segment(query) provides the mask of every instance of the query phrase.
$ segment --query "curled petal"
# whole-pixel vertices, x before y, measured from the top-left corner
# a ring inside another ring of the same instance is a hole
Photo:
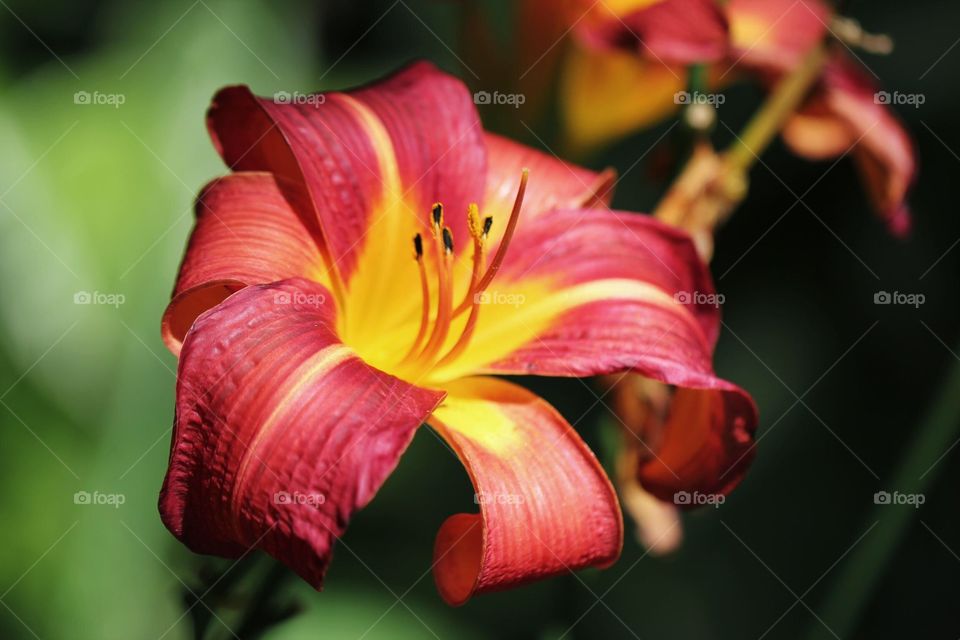
[[[441,595],[449,604],[462,604],[474,594],[502,589],[589,566],[609,567],[619,555],[622,544],[622,522],[616,497],[603,469],[572,427],[547,403],[516,385],[493,378],[469,378],[447,385],[448,396],[430,419],[430,424],[448,441],[465,465],[475,489],[480,513],[452,515],[442,526],[436,539],[434,574]]]
[[[171,301],[162,319],[162,334],[167,347],[178,355],[185,334],[198,316],[244,286],[271,282],[295,276],[307,276],[322,282],[326,276],[319,240],[311,234],[307,226],[284,196],[274,175],[242,172],[217,179],[205,187],[197,198],[196,221],[178,276]]]
[[[176,413],[169,468],[160,497],[160,513],[167,528],[195,552],[237,557],[253,548],[264,549],[319,589],[337,537],[343,533],[353,513],[368,503],[393,469],[417,428],[444,395],[440,392],[420,389],[368,366],[335,337],[333,303],[326,288],[300,278],[247,287],[197,319],[183,343],[178,374]]]
[[[691,501],[683,501],[682,492],[724,496],[734,489],[744,476],[752,461],[754,452],[754,435],[758,420],[756,407],[748,394],[733,384],[720,380],[714,388],[679,387],[671,390],[661,384],[635,376],[627,376],[617,381],[613,394],[613,406],[627,432],[624,439],[630,454],[629,468],[624,472],[631,474],[645,491],[663,501],[683,507],[699,506]]]

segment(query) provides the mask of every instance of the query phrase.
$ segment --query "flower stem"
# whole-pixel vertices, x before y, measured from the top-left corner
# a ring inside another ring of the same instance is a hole
[[[726,161],[731,167],[745,171],[749,169],[763,151],[780,131],[788,119],[795,111],[819,76],[827,57],[826,45],[820,44],[812,49],[797,67],[779,82],[764,104],[753,117],[739,137],[725,153]]]
[[[849,555],[827,595],[822,620],[839,637],[850,637],[874,590],[878,586],[893,553],[904,537],[917,512],[917,508],[907,505],[897,506],[879,503],[872,511],[862,530],[880,523]],[[900,461],[888,490],[908,494],[922,494],[934,481],[946,465],[938,464],[956,441],[960,427],[960,360],[953,365],[919,428],[913,441]],[[817,621],[807,637],[812,639],[822,637],[826,629]]]

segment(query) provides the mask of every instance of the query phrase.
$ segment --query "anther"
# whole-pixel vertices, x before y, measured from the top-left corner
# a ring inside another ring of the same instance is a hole
[[[414,236],[413,240],[415,252],[415,258],[418,262],[423,258],[423,243],[421,235],[418,233]]]
[[[454,248],[452,234],[448,227],[444,227],[442,233],[442,237],[443,241],[444,249],[447,255],[454,253]]]
[[[476,239],[480,237],[483,232],[481,228],[481,220],[478,206],[475,202],[468,205],[467,216],[468,229],[471,236]]]
[[[492,227],[493,221],[493,216],[487,216],[483,222],[482,235],[484,238],[488,237],[490,231]]]
[[[432,207],[432,218],[434,226],[438,228],[442,226],[443,220],[443,207],[442,203],[435,203]]]

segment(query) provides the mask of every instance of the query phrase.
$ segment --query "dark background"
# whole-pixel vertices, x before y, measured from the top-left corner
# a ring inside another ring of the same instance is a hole
[[[751,391],[761,410],[759,454],[749,475],[722,507],[688,514],[684,548],[666,559],[646,556],[629,534],[621,560],[608,571],[589,571],[478,599],[452,610],[437,597],[429,571],[434,533],[447,516],[473,508],[469,484],[459,464],[428,430],[423,430],[377,499],[355,518],[335,555],[324,594],[292,586],[307,612],[275,630],[269,638],[469,638],[761,638],[832,637],[837,616],[854,608],[854,589],[836,587],[852,560],[874,572],[855,571],[850,585],[869,583],[851,638],[960,636],[957,608],[960,539],[955,496],[959,472],[956,412],[924,422],[957,358],[960,220],[955,205],[960,171],[959,6],[951,2],[848,2],[848,11],[872,31],[889,33],[897,43],[893,56],[862,56],[888,90],[925,95],[922,107],[897,107],[914,136],[922,168],[912,199],[916,229],[905,242],[891,238],[869,210],[851,162],[812,164],[793,157],[777,142],[753,171],[750,196],[719,235],[712,268],[726,300],[716,371]],[[209,178],[224,172],[203,130],[203,112],[216,87],[246,81],[257,92],[328,89],[369,81],[413,58],[425,57],[461,76],[455,2],[223,2],[4,1],[0,3],[0,417],[1,429],[0,637],[9,638],[190,638],[189,616],[179,620],[184,583],[195,588],[200,564],[161,525],[155,507],[169,444],[175,363],[159,340],[159,323],[191,223],[192,197]],[[575,380],[535,383],[607,460],[604,412],[590,389]],[[618,184],[616,207],[647,212],[663,188],[650,168],[652,152]],[[667,130],[664,123],[587,160],[593,167],[629,168]],[[719,119],[737,131],[763,98],[757,87],[742,85],[728,89]],[[880,490],[923,491],[923,507],[876,507],[872,495]],[[883,290],[926,295],[920,308],[874,305],[874,293]],[[126,497],[120,508],[73,504],[73,492],[97,490]],[[73,305],[78,290],[123,294],[120,307]],[[72,95],[78,90],[124,95],[123,105],[76,105]],[[907,464],[907,452],[925,430],[940,432],[942,440]],[[512,30],[507,3],[494,3],[499,38]],[[534,129],[543,141],[557,138],[548,121]],[[499,126],[514,115],[483,113]]]

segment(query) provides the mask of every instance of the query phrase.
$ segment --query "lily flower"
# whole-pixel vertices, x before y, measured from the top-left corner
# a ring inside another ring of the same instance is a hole
[[[686,234],[647,217],[605,208],[612,176],[582,169],[483,131],[470,94],[460,81],[420,62],[374,84],[349,91],[261,98],[242,85],[217,92],[206,121],[215,147],[233,172],[209,184],[198,197],[197,219],[162,326],[164,341],[179,358],[174,431],[169,466],[159,503],[163,523],[194,552],[236,557],[253,549],[265,550],[319,590],[334,547],[354,513],[372,500],[424,422],[455,451],[473,484],[478,511],[449,516],[436,535],[433,571],[439,594],[455,606],[476,595],[590,566],[607,567],[617,559],[622,545],[622,520],[616,495],[603,469],[571,425],[545,401],[500,374],[582,377],[631,371],[668,384],[714,391],[742,411],[739,431],[712,437],[705,452],[671,455],[657,471],[698,483],[706,467],[746,456],[752,439],[754,408],[746,392],[712,374],[710,355],[720,319],[711,304],[676,304],[675,291],[714,291],[709,275]]]

